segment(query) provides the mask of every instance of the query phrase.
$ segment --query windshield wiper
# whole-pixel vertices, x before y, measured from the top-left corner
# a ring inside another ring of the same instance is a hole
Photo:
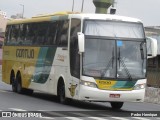
[[[120,54],[120,47],[119,49],[118,58],[119,62],[119,66],[120,68],[120,63],[122,63],[122,65],[124,68],[124,69],[126,72],[130,80],[132,80],[132,77],[128,69],[125,64],[123,59],[121,59]]]
[[[130,80],[132,80],[132,77],[128,69],[125,64],[123,59],[119,58],[119,61],[123,64],[121,65],[125,68],[124,69],[126,72]]]
[[[112,65],[112,68],[113,68],[113,64],[114,64],[114,46],[112,51],[112,57],[110,59],[107,65],[106,65],[106,68],[104,69],[104,72],[101,74],[101,78],[103,78],[108,70],[109,68]],[[112,64],[111,64],[112,63]]]
[[[143,72],[144,64],[144,60],[145,56],[144,58],[144,53],[143,46],[144,42],[145,41],[141,42],[140,47],[141,54],[142,62],[142,74]]]
[[[144,53],[143,46],[144,42],[141,42],[140,46],[141,58],[144,59]]]

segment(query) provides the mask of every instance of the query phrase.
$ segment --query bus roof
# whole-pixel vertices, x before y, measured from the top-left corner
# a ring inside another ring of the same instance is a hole
[[[123,16],[108,14],[70,14],[70,16],[69,14],[70,18],[76,18],[87,19],[91,19],[95,20],[93,19],[97,20],[95,19],[102,20],[112,20],[119,21],[134,22],[140,22],[141,24],[141,20],[135,18]]]
[[[91,13],[93,14],[89,13],[90,14],[75,12],[58,12],[51,14],[39,15],[31,18],[49,17],[50,17],[54,16],[52,17],[60,16],[66,16],[66,15],[70,17],[68,18],[72,18],[76,17],[74,18],[89,19],[100,19],[104,20],[102,19],[109,20],[117,20],[124,21],[137,22],[141,22],[141,20],[134,18],[123,16],[116,15],[106,14],[99,14]]]
[[[48,21],[63,20],[73,18],[86,19],[90,19],[97,20],[95,19],[102,20],[112,20],[119,21],[134,22],[138,22],[142,23],[141,22],[139,19],[128,17],[116,15],[106,14],[88,14],[84,13],[72,12],[56,12],[58,13],[48,14],[35,16],[31,18],[27,19],[16,19],[10,20],[9,19],[8,24],[14,24],[29,23],[35,22]]]

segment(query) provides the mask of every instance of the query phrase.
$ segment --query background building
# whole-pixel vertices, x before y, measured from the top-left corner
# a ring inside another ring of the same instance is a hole
[[[0,10],[0,48],[2,45],[2,43],[4,39],[4,35],[6,27],[7,22],[6,13],[6,12]]]
[[[152,26],[148,27],[145,27],[146,36],[152,37],[156,39],[157,39],[158,46],[158,50],[157,53],[158,53],[157,57],[148,59],[148,74],[147,72],[148,83],[147,81],[148,86],[156,87],[160,87],[160,26]]]
[[[2,45],[4,40],[6,25],[7,23],[6,12],[0,10],[0,66],[2,62]]]

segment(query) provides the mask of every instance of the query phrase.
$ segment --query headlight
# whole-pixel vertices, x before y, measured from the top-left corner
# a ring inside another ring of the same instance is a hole
[[[146,85],[145,83],[143,84],[138,84],[134,86],[134,90],[145,89]]]
[[[85,81],[81,80],[80,83],[81,85],[85,85],[85,86],[97,88],[97,87],[96,83],[92,82]]]

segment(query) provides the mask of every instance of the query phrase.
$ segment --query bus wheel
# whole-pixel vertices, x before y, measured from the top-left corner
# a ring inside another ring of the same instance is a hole
[[[121,109],[122,105],[123,107],[123,102],[112,102],[110,103],[113,109]]]
[[[22,92],[23,94],[23,90],[21,80],[21,75],[19,73],[16,78],[17,84],[17,92],[21,94]]]
[[[63,80],[60,80],[58,84],[58,98],[60,102],[60,103],[65,104],[66,103],[65,92],[65,86]]]
[[[15,78],[13,77],[11,78],[12,84],[12,90],[13,92],[17,92],[17,82]]]

